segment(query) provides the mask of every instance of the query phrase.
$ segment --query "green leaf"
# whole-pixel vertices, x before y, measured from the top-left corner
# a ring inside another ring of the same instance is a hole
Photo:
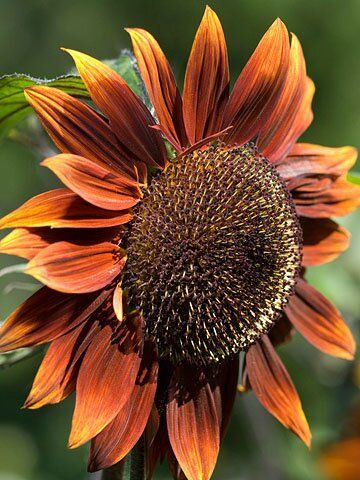
[[[360,173],[356,172],[351,172],[351,173],[347,175],[347,180],[352,183],[355,184],[360,185]]]
[[[54,87],[74,96],[84,98],[89,98],[89,95],[80,77],[73,75],[67,75],[51,80],[38,79],[27,75],[17,74],[0,76],[0,139],[5,136],[8,131],[33,111],[29,105],[24,95],[24,89],[36,85],[44,85]]]

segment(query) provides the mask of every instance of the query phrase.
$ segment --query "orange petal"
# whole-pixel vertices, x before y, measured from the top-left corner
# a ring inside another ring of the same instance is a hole
[[[73,58],[77,68],[95,104],[108,118],[112,129],[116,135],[123,149],[127,151],[135,160],[142,161],[151,166],[158,167],[164,167],[167,161],[165,146],[158,131],[148,127],[155,124],[150,113],[144,104],[135,94],[115,71],[101,62],[89,56],[73,50],[66,50]]]
[[[335,259],[348,248],[350,240],[350,234],[345,228],[340,226],[336,223],[329,219],[312,219],[303,217],[301,220],[301,225],[303,232],[303,255],[302,266],[309,266],[318,265],[329,262]]]
[[[57,89],[43,86],[37,86],[25,89],[25,95],[31,105],[35,110],[48,133],[58,148],[64,153],[71,153],[85,157],[115,173],[122,172],[126,175],[128,183],[135,186],[137,182],[135,163],[126,150],[121,149],[115,136],[108,124],[99,114],[87,105],[65,93]]]
[[[273,162],[278,162],[288,153],[298,138],[308,127],[312,120],[313,116],[311,109],[311,103],[314,91],[313,82],[306,77],[306,66],[301,46],[296,36],[293,33],[290,52],[290,61],[284,89],[283,90],[276,105],[260,133],[257,143],[260,150],[265,156]]]
[[[139,439],[144,431],[153,405],[157,383],[158,364],[156,352],[154,346],[149,342],[144,344],[144,351],[137,379],[133,390],[129,398],[111,423],[106,427],[92,440],[90,454],[88,469],[91,472],[106,468],[122,460],[130,451]]]
[[[124,312],[123,303],[124,301],[123,296],[123,292],[121,283],[118,283],[114,291],[113,298],[113,307],[115,314],[117,318],[120,323],[124,320]]]
[[[76,389],[76,402],[69,442],[70,448],[78,447],[97,435],[113,420],[129,399],[133,390],[140,364],[140,347],[142,331],[142,325],[139,321],[132,324],[126,322],[119,333],[116,339],[114,339],[114,332],[110,325],[103,327],[88,348],[86,352],[79,371]]]
[[[343,439],[327,448],[322,454],[320,458],[322,468],[326,476],[326,480],[358,480],[360,477],[360,464],[359,460],[360,442],[360,437],[358,433],[357,436]]]
[[[170,66],[164,54],[159,45],[152,35],[143,29],[135,28],[125,30],[130,34],[134,51],[142,77],[146,86],[151,101],[155,109],[160,125],[162,131],[168,139],[178,150],[182,147],[185,147],[188,143],[185,130],[182,111],[182,101],[181,96],[177,87],[175,78]]]
[[[297,330],[312,344],[321,351],[334,356],[345,359],[350,360],[354,358],[356,347],[355,341],[349,329],[342,318],[339,312],[332,303],[314,288],[309,285],[306,281],[299,279],[296,288],[296,293],[290,300],[286,308],[286,314]]]
[[[246,355],[246,367],[249,380],[252,388],[260,403],[287,428],[291,430],[309,447],[312,439],[308,424],[303,411],[300,400],[293,383],[288,373],[267,336],[264,336],[261,341],[250,347]]]
[[[288,179],[295,177],[323,175],[331,175],[337,177],[346,174],[355,163],[357,156],[357,152],[355,148],[349,146],[337,148],[326,147],[318,145],[302,143],[299,143],[294,145],[290,153],[281,163],[277,165],[277,169],[283,178]]]
[[[30,260],[42,250],[51,244],[60,241],[68,241],[72,243],[89,244],[108,241],[120,242],[122,231],[117,227],[113,228],[93,229],[60,229],[53,229],[46,227],[38,228],[16,228],[6,236],[0,240],[0,253],[4,253],[21,257]]]
[[[122,271],[126,261],[126,255],[125,251],[116,245],[109,242],[104,242],[99,244],[87,246],[77,245],[67,242],[58,242],[51,245],[41,252],[29,262],[24,272],[31,275],[54,290],[70,293],[85,293],[95,291],[105,287]]]
[[[285,85],[289,62],[290,43],[287,28],[278,18],[265,34],[237,80],[225,110],[224,126],[232,125],[234,127],[226,138],[226,143],[230,144],[235,143],[242,144],[251,139],[263,128],[274,109]]]
[[[206,7],[204,15],[196,34],[186,69],[183,94],[183,113],[186,130],[190,143],[193,144],[212,134],[221,130],[221,125],[224,108],[228,98],[229,82],[229,73],[226,42],[220,22],[216,14],[210,7]]]
[[[297,213],[301,216],[313,218],[326,218],[334,216],[342,216],[352,212],[360,205],[360,187],[349,182],[343,177],[339,177],[334,181],[330,176],[326,177],[316,176],[302,179],[295,188],[291,188],[291,193],[296,206]]]
[[[47,351],[35,378],[31,391],[24,405],[25,408],[36,409],[48,404],[58,403],[64,399],[75,390],[75,386],[78,370],[77,366],[72,363],[73,359],[81,342],[81,337],[83,334],[83,325],[81,325],[53,341]]]
[[[189,480],[208,480],[211,476],[214,469],[219,451],[220,437],[220,424],[217,408],[210,385],[206,382],[206,378],[199,379],[199,372],[183,368],[177,370],[173,377],[167,409],[167,423],[169,438],[173,451],[180,466]]]
[[[27,201],[23,205],[0,220],[0,228],[29,227],[38,227],[49,226],[55,228],[90,228],[109,227],[126,223],[131,220],[132,216],[128,210],[118,211],[105,210],[87,203],[76,194],[68,189],[64,188],[49,191],[36,196]]]
[[[99,308],[109,295],[109,292],[104,291],[99,294],[74,295],[70,295],[57,292],[46,287],[43,287],[29,298],[12,313],[0,329],[0,351],[8,351],[16,349],[38,345],[55,339],[81,323],[98,308]]]
[[[130,188],[124,177],[110,173],[104,168],[83,157],[67,154],[61,154],[44,160],[41,164],[52,170],[65,185],[85,200],[92,204],[104,209],[113,210],[123,210],[133,207],[139,200],[141,192]]]

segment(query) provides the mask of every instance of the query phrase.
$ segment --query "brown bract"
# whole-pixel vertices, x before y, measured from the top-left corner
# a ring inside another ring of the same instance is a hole
[[[303,238],[302,268],[333,260],[349,246],[349,233],[328,217],[348,214],[360,205],[360,188],[347,182],[346,174],[356,160],[356,151],[352,147],[332,148],[295,142],[312,121],[311,103],[315,88],[307,73],[303,53],[297,36],[290,37],[284,24],[278,18],[266,32],[229,93],[229,71],[225,38],[220,21],[208,6],[196,35],[187,66],[183,94],[178,89],[173,72],[159,45],[149,33],[141,29],[129,29],[140,71],[156,113],[157,123],[145,105],[118,74],[102,63],[85,54],[68,49],[90,94],[94,108],[54,88],[39,86],[26,89],[25,95],[60,153],[42,162],[65,184],[62,188],[39,194],[0,220],[0,228],[15,228],[0,241],[0,251],[30,260],[25,272],[46,285],[22,304],[0,328],[0,352],[51,342],[24,406],[31,408],[59,402],[72,392],[77,395],[69,446],[75,447],[91,440],[89,467],[91,471],[108,467],[119,461],[131,450],[143,433],[147,452],[148,479],[152,476],[157,461],[168,457],[171,472],[175,479],[208,480],[213,472],[235,398],[239,365],[237,349],[227,359],[215,354],[218,363],[190,366],[182,357],[176,365],[161,352],[161,340],[145,333],[147,318],[129,304],[122,278],[126,275],[130,222],[149,190],[150,178],[148,170],[158,179],[170,172],[164,138],[174,146],[178,160],[191,153],[193,168],[204,158],[210,143],[220,140],[224,152],[255,143],[248,151],[257,152],[284,188]],[[353,359],[355,343],[338,310],[302,277],[296,277],[294,291],[281,298],[281,319],[270,332],[253,337],[245,354],[245,381],[265,408],[310,446],[311,435],[296,389],[274,348],[277,344],[289,339],[294,328],[321,351],[345,359]],[[171,233],[171,214],[162,218]],[[209,336],[207,344],[216,347],[216,336]],[[176,286],[186,292],[186,280]],[[181,196],[174,181],[171,187]]]

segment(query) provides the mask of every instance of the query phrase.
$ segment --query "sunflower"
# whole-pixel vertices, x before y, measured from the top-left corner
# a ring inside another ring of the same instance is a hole
[[[194,41],[186,70],[182,97],[167,59],[154,38],[142,29],[128,29],[138,65],[154,110],[154,116],[117,73],[88,55],[68,49],[91,96],[93,107],[56,89],[43,86],[27,88],[25,94],[60,153],[43,161],[43,165],[53,171],[65,186],[34,197],[1,220],[1,228],[15,228],[0,242],[1,251],[29,259],[26,271],[45,285],[10,315],[0,332],[1,352],[51,342],[25,404],[29,409],[59,402],[75,391],[76,400],[69,442],[71,449],[91,440],[89,471],[100,470],[119,462],[142,437],[147,456],[149,479],[158,460],[167,456],[174,477],[205,480],[211,477],[237,393],[240,356],[246,358],[240,373],[266,409],[309,446],[311,435],[297,392],[274,347],[291,337],[293,327],[322,352],[346,359],[354,358],[355,340],[334,305],[304,280],[305,268],[333,260],[348,247],[349,233],[328,217],[348,214],[360,204],[360,189],[346,181],[346,173],[357,159],[352,147],[332,148],[295,142],[312,121],[313,83],[307,75],[301,45],[278,18],[264,35],[229,93],[229,71],[225,38],[217,15],[207,7]]]

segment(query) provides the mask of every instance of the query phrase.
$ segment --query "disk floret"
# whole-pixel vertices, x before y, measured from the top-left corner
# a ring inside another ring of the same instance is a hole
[[[129,289],[130,302],[143,313],[146,333],[157,340],[160,355],[176,362],[183,361],[206,364],[216,362],[247,348],[274,325],[293,289],[299,270],[301,258],[301,233],[294,207],[286,187],[266,158],[259,154],[252,144],[227,150],[221,145],[192,153],[174,161],[166,170],[153,179],[141,205],[136,208],[135,215],[127,240],[128,260],[125,282]]]

